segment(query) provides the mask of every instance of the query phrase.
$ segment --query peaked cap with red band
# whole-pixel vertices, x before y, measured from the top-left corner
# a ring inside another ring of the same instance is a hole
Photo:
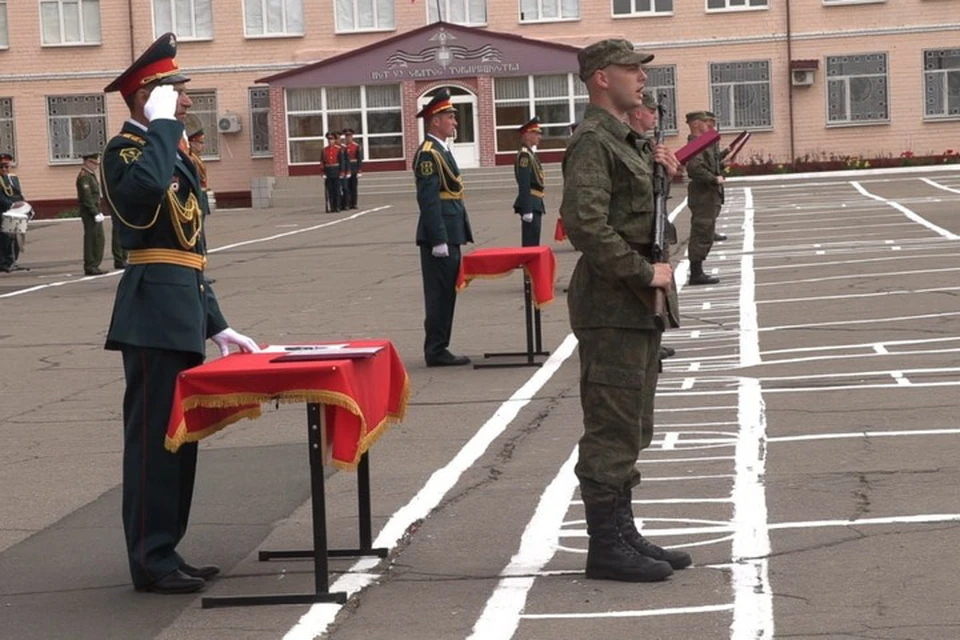
[[[425,119],[444,112],[455,110],[455,108],[450,101],[450,94],[445,90],[440,90],[432,99],[429,103],[422,108],[416,117]]]
[[[538,116],[535,116],[519,128],[519,132],[521,135],[527,133],[542,133],[541,125]]]
[[[105,88],[103,92],[112,92],[119,91],[124,98],[129,97],[142,87],[152,84],[175,84],[190,81],[180,71],[175,59],[177,44],[176,36],[172,33],[166,33],[158,38],[139,58],[118,77]]]

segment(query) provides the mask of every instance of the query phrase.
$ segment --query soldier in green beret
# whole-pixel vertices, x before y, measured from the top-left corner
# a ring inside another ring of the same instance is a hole
[[[104,217],[100,209],[101,199],[99,183],[97,177],[99,163],[99,153],[92,153],[82,156],[83,163],[76,180],[79,214],[83,227],[83,267],[85,275],[98,275],[106,273],[99,268],[104,254],[105,238],[102,224]]]
[[[607,39],[588,46],[578,53],[580,77],[587,86],[590,98],[582,120],[569,141],[563,163],[564,186],[560,213],[572,245],[582,253],[571,279],[567,295],[571,326],[578,340],[581,371],[580,393],[584,427],[576,470],[585,511],[589,543],[586,564],[586,577],[634,582],[662,580],[693,562],[688,554],[656,546],[637,532],[632,511],[632,490],[641,480],[635,465],[640,452],[652,442],[655,393],[659,368],[658,352],[661,336],[653,311],[655,287],[671,292],[673,269],[669,263],[652,263],[654,216],[652,163],[639,152],[640,136],[627,125],[628,112],[640,106],[646,75],[643,67],[654,55],[637,51],[628,40]],[[653,159],[674,176],[680,164],[665,146],[653,148]],[[678,326],[676,296],[667,295],[671,326]]]
[[[724,200],[723,177],[718,145],[716,142],[691,159],[687,164],[688,184],[688,206],[691,212],[690,238],[688,244],[688,252],[690,260],[690,273],[688,283],[692,285],[707,285],[719,283],[719,279],[705,272],[703,268],[703,262],[707,257],[714,242],[716,223]],[[692,140],[711,129],[711,121],[715,121],[715,115],[708,111],[694,111],[686,114],[686,119],[690,132],[688,139]]]

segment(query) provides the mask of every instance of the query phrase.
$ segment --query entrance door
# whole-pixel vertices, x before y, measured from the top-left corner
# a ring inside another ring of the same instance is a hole
[[[451,96],[451,102],[457,111],[458,126],[455,138],[449,145],[460,169],[478,167],[480,158],[479,144],[477,136],[478,124],[477,106],[478,102],[476,95],[464,89],[457,87],[445,87]],[[442,87],[438,87],[426,93],[418,99],[418,110],[425,106]],[[420,140],[424,137],[423,119],[419,119]]]

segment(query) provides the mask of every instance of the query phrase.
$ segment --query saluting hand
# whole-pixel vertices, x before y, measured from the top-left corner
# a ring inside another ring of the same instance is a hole
[[[176,120],[176,112],[179,99],[179,95],[172,85],[161,85],[156,87],[152,90],[148,99],[144,106],[144,114],[150,122],[159,119]]]

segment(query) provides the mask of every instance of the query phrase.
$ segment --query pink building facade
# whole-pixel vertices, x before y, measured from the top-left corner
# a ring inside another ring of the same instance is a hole
[[[443,0],[128,0],[0,0],[0,150],[14,154],[27,199],[46,214],[73,207],[80,154],[101,148],[127,115],[120,97],[101,90],[157,36],[169,30],[178,34],[180,66],[191,75],[190,90],[195,102],[193,125],[206,130],[209,180],[221,205],[248,202],[254,177],[318,174],[324,132],[351,126],[366,149],[366,171],[407,169],[422,132],[414,113],[439,86],[450,87],[462,119],[455,150],[462,166],[489,166],[509,160],[516,142],[514,127],[535,113],[545,124],[544,152],[548,161],[560,159],[569,125],[580,117],[587,98],[576,74],[576,49],[604,37],[623,37],[656,54],[648,81],[667,97],[667,130],[678,144],[686,134],[683,113],[706,108],[718,113],[722,132],[753,131],[747,154],[785,160],[802,156],[936,154],[960,145],[960,2],[947,0]]]

